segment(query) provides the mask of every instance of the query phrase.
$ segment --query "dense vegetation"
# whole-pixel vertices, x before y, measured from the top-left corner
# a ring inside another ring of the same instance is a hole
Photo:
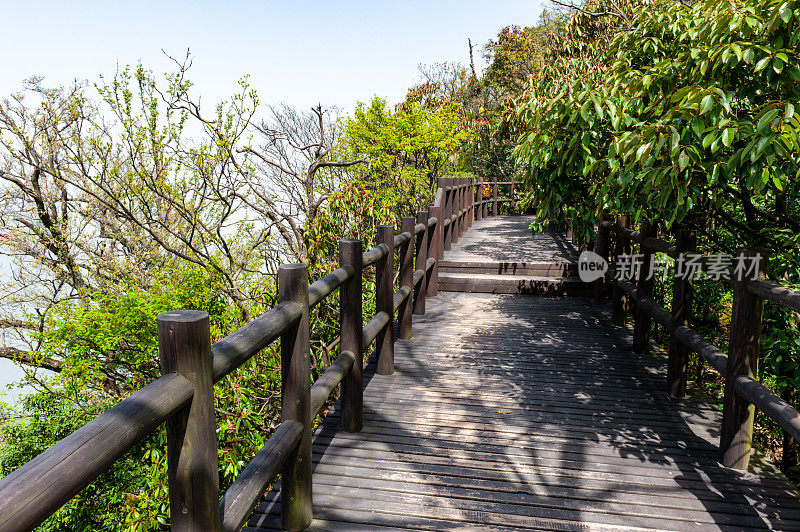
[[[800,2],[778,0],[700,1],[688,2],[630,0],[626,2],[591,2],[571,15],[566,25],[538,27],[556,44],[541,47],[525,91],[518,96],[516,114],[519,142],[517,154],[526,185],[527,199],[543,222],[565,223],[588,241],[600,214],[631,215],[634,223],[646,218],[657,222],[666,237],[680,227],[697,231],[700,252],[734,254],[742,245],[763,250],[768,254],[767,276],[783,284],[800,284],[800,191],[797,172],[800,167],[800,65],[797,54],[800,37]],[[768,303],[762,345],[763,365],[761,378],[791,402],[800,379],[800,340],[796,315]],[[725,345],[730,314],[730,289],[707,280],[697,283],[696,323],[719,344]],[[796,466],[795,444],[787,438],[782,443],[778,429],[762,418],[758,437],[788,471]],[[708,390],[720,395],[716,378]],[[707,378],[696,359],[698,379]],[[668,303],[669,293],[659,295]]]

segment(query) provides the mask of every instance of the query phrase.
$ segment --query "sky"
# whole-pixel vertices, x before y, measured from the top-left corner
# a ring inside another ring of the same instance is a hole
[[[547,0],[443,1],[262,1],[218,2],[194,1],[128,2],[83,0],[78,2],[0,0],[5,23],[0,34],[2,74],[0,78],[0,98],[20,89],[23,80],[35,74],[45,76],[45,86],[67,85],[74,78],[96,81],[100,73],[111,77],[118,65],[141,63],[158,73],[167,71],[171,64],[162,51],[179,58],[189,49],[194,60],[189,75],[204,102],[215,102],[235,92],[237,80],[248,73],[264,104],[285,102],[302,108],[317,104],[336,105],[348,112],[357,101],[366,101],[376,94],[394,103],[403,99],[407,88],[420,78],[417,65],[448,61],[468,63],[468,37],[476,46],[476,68],[484,66],[480,48],[505,25],[529,26],[535,24]]]

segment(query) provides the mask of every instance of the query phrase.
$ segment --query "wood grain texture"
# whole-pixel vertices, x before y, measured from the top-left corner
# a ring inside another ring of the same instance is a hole
[[[429,240],[432,236],[434,228],[429,228],[427,222],[429,219],[429,210],[418,211],[416,219],[417,226],[422,226],[423,230],[417,234],[415,242],[415,257],[414,270],[426,270],[425,266],[428,255],[428,250],[430,245]],[[413,310],[413,315],[425,315],[425,304],[427,292],[427,287],[428,275],[427,271],[420,283],[414,283]]]
[[[612,294],[612,307],[614,323],[618,325],[624,325],[630,308],[629,296],[624,292],[623,287],[620,283],[613,283]],[[616,264],[617,258],[621,255],[631,253],[631,247],[630,240],[624,234],[624,230],[628,227],[629,221],[629,217],[625,215],[617,217],[616,230],[614,233],[614,248],[612,257],[612,261]]]
[[[675,329],[682,326],[688,327],[691,316],[691,310],[693,295],[693,283],[692,276],[685,276],[681,277],[674,277],[671,310],[672,329],[668,351],[668,360],[667,392],[674,397],[684,397],[686,392],[686,375],[688,363],[689,348],[675,335]],[[686,253],[694,251],[696,244],[696,233],[682,229],[677,231],[676,238],[676,246],[677,253]]]
[[[635,353],[647,353],[650,346],[650,332],[652,320],[651,314],[647,312],[642,303],[650,297],[653,285],[652,269],[654,258],[654,254],[652,250],[640,244],[639,252],[642,256],[637,276],[637,299],[639,303],[635,305],[635,313],[633,347]],[[656,236],[656,227],[645,219],[640,225],[640,234],[642,238]],[[651,307],[651,311],[657,310]]]
[[[298,422],[289,420],[282,423],[250,462],[226,492],[219,504],[219,511],[221,523],[221,529],[225,532],[237,532],[246,524],[253,510],[258,504],[268,486],[275,478],[300,441],[304,430],[303,425]]]
[[[754,417],[754,405],[735,390],[736,378],[743,375],[754,379],[757,374],[764,299],[747,290],[745,279],[740,279],[734,282],[730,335],[723,405],[723,420],[720,438],[720,460],[725,466],[745,470],[749,465]],[[755,256],[755,251],[743,249],[739,252],[748,257]],[[763,273],[759,270],[759,277],[763,278]],[[763,261],[758,266],[763,269]]]
[[[340,265],[352,267],[355,275],[339,290],[340,304],[340,350],[352,352],[357,355],[352,366],[343,379],[341,389],[342,429],[349,432],[357,432],[361,430],[363,410],[363,355],[365,346],[363,344],[362,269],[362,241],[355,239],[341,239],[339,245],[339,254]]]
[[[66,437],[2,479],[0,485],[0,530],[13,532],[33,529],[113,464],[121,456],[171,416],[188,405],[193,395],[192,383],[184,377],[174,372],[163,376],[141,389]]]
[[[409,233],[409,238],[407,242],[401,245],[398,258],[399,264],[399,284],[401,288],[408,288],[409,292],[413,291],[414,286],[413,277],[414,270],[413,265],[413,261],[415,250],[415,245],[413,237],[413,229],[416,222],[414,217],[403,217],[401,220],[401,231]],[[412,334],[412,321],[413,299],[410,297],[406,297],[397,309],[398,331],[398,338],[407,339],[411,338]]]
[[[177,530],[219,530],[220,525],[218,509],[219,473],[213,387],[209,316],[205,311],[183,310],[162,313],[157,316],[158,344],[161,369],[163,374],[178,373],[191,382],[193,390],[192,400],[188,406],[167,420],[166,426],[170,516],[172,526]]]
[[[394,269],[394,253],[389,253],[377,262],[375,271],[376,301],[375,306],[377,314],[383,313],[389,316],[391,324],[394,313],[394,291],[393,287]],[[394,344],[394,328],[391,326],[380,329],[376,338],[375,351],[379,373],[387,375],[393,374]],[[394,238],[394,227],[390,225],[380,225],[377,229],[376,243],[390,245]]]
[[[313,521],[311,443],[310,366],[310,343],[308,285],[308,269],[306,264],[289,264],[280,266],[278,270],[278,293],[280,302],[289,302],[301,307],[301,316],[297,323],[281,335],[281,421],[297,421],[303,428],[298,444],[286,459],[282,471],[282,497],[285,502],[281,516],[281,525],[285,530],[297,531],[306,529]]]
[[[595,252],[601,257],[608,261],[609,257],[610,233],[609,228],[603,223],[609,221],[610,216],[606,213],[602,213],[596,231]],[[597,303],[604,303],[606,294],[607,283],[605,277],[601,277],[595,281],[595,293],[594,298]]]

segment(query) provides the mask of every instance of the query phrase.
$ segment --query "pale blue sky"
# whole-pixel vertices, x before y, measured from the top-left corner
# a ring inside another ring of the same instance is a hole
[[[4,22],[0,37],[1,63],[0,98],[19,88],[22,80],[33,74],[45,75],[45,84],[65,84],[75,77],[95,81],[99,73],[112,74],[117,64],[134,64],[140,61],[157,72],[170,68],[160,49],[181,57],[189,47],[195,59],[190,76],[204,101],[215,100],[232,93],[236,80],[248,72],[264,103],[284,102],[305,107],[320,101],[350,110],[356,100],[367,100],[375,93],[394,102],[403,98],[407,87],[419,79],[417,65],[445,61],[468,62],[467,37],[480,47],[506,25],[533,25],[547,0],[439,1],[368,2],[363,0],[312,2],[265,1],[220,2],[192,1],[169,2],[133,1],[25,2],[2,0],[0,4]],[[475,57],[480,69],[483,62],[479,54]]]

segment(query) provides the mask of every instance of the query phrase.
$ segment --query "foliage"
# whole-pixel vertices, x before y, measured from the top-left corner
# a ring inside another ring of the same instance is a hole
[[[600,213],[632,215],[634,220],[651,219],[667,232],[680,226],[697,232],[700,252],[734,254],[741,245],[768,251],[766,274],[783,285],[800,283],[800,189],[798,179],[800,144],[800,64],[797,53],[800,36],[800,3],[792,0],[671,2],[639,0],[618,4],[622,10],[608,15],[604,3],[588,1],[570,16],[561,45],[549,45],[548,60],[531,74],[527,93],[517,106],[518,163],[525,176],[526,202],[535,208],[541,223],[563,222],[589,241]],[[790,400],[800,378],[796,314],[768,306],[764,316],[762,379]],[[728,287],[704,281],[697,283],[694,323],[703,334],[724,347],[729,327],[731,295]],[[776,427],[768,424],[761,440],[774,447]]]
[[[562,220],[575,217],[579,229],[587,234],[592,218],[604,209],[661,218],[668,227],[683,220],[699,226],[698,219],[708,218],[741,237],[737,243],[732,237],[725,242],[729,249],[741,244],[764,245],[783,251],[798,248],[797,154],[799,121],[793,110],[800,102],[800,73],[794,53],[799,36],[797,4],[775,0],[768,2],[697,2],[691,7],[675,2],[654,2],[645,9],[631,10],[631,27],[617,33],[595,67],[588,62],[571,76],[567,68],[563,81],[534,82],[529,101],[519,108],[519,118],[525,129],[518,153],[525,170],[532,200],[543,218]],[[574,61],[585,56],[585,51],[572,52]],[[596,39],[588,44],[599,47],[605,39]]]
[[[357,103],[353,116],[345,118],[342,125],[343,133],[340,148],[345,158],[366,157],[371,162],[368,167],[354,171],[357,181],[385,198],[385,204],[395,212],[415,212],[424,207],[432,192],[437,177],[455,169],[456,154],[468,137],[459,120],[457,104],[437,97],[435,84],[424,84],[410,91],[405,99],[393,112],[382,98],[374,97],[368,105],[361,102]]]

